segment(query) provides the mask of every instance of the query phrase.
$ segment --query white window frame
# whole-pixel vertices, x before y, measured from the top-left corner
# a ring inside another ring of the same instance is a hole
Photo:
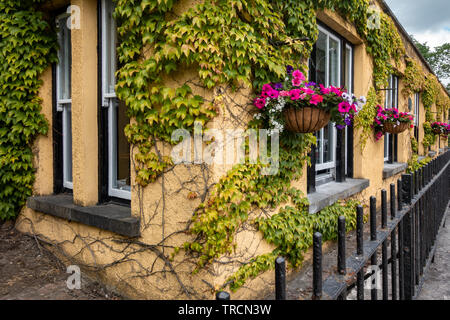
[[[346,57],[350,60],[346,61],[349,62],[349,72],[348,87],[347,89],[349,94],[353,95],[353,49],[349,44],[345,44],[346,56],[348,52],[351,53],[347,56]],[[348,152],[348,145],[346,140],[345,142],[345,156],[346,154],[345,163],[345,173],[347,176],[348,172],[348,156],[347,158]],[[345,137],[348,137],[348,128],[346,125],[345,130]]]
[[[118,104],[115,91],[108,88],[108,76],[106,71],[109,65],[112,66],[115,64],[115,60],[108,63],[108,56],[107,52],[114,52],[109,57],[116,57],[116,48],[114,44],[116,37],[116,24],[108,25],[106,16],[108,7],[106,2],[111,2],[111,0],[102,0],[102,22],[101,20],[102,26],[102,107],[108,108],[108,196],[129,200],[131,200],[131,191],[119,189],[113,187],[113,181],[116,181],[115,175],[115,171],[117,167],[117,129],[116,122]],[[107,32],[110,32],[109,36],[114,40],[107,47]],[[115,74],[115,67],[111,67],[109,71],[111,74]]]
[[[392,89],[395,83],[395,90],[386,90],[385,99],[385,109],[388,108],[397,108],[398,110],[398,89],[399,81],[398,77],[392,74],[391,74],[389,78],[389,85],[388,89]],[[390,157],[389,148],[389,141],[390,135],[389,133],[385,133],[384,140],[384,162],[390,161],[389,160],[389,155]],[[392,105],[388,105],[388,101],[392,101]]]
[[[57,112],[62,112],[62,132],[63,166],[63,187],[69,189],[73,189],[73,174],[71,179],[69,179],[69,171],[73,170],[72,158],[68,148],[69,145],[71,145],[72,133],[69,129],[69,117],[71,117],[71,109],[72,99],[63,98],[60,93],[61,81],[60,72],[61,74],[61,62],[62,60],[60,55],[61,51],[58,51],[59,60],[56,66],[56,104]],[[66,24],[69,14],[65,13],[56,17],[56,24],[58,29],[59,27],[61,23]],[[59,45],[61,49],[63,45],[60,32],[58,30],[57,35]],[[72,78],[68,75],[67,75],[66,81]],[[71,72],[71,66],[68,71]],[[69,86],[71,88],[71,80]]]
[[[420,93],[417,93],[417,91],[414,95],[414,126],[417,127],[419,126],[420,108]]]
[[[326,163],[322,163],[324,155],[323,151],[324,143],[324,129],[321,129],[319,135],[319,141],[320,145],[318,146],[319,150],[319,156],[320,164],[316,164],[316,171],[331,170],[336,169],[336,148],[337,130],[334,126],[332,127],[333,133],[333,143],[330,149],[332,152],[332,161]],[[329,78],[329,48],[330,38],[334,40],[339,44],[338,57],[339,64],[338,73],[338,78],[339,84],[336,86],[340,87],[341,75],[341,62],[342,44],[340,39],[321,26],[318,26],[319,31],[323,33],[327,36],[327,40],[326,73],[326,81],[325,86],[329,86],[330,81]],[[315,176],[318,181],[329,178],[334,175],[332,171],[330,174]]]

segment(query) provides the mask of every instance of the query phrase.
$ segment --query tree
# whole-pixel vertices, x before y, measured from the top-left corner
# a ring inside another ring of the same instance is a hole
[[[436,47],[432,50],[426,43],[420,43],[412,36],[413,41],[416,46],[423,56],[428,62],[439,79],[444,80],[450,80],[450,43],[446,43],[440,46]],[[446,88],[450,94],[450,82]]]
[[[426,60],[430,63],[430,59],[432,55],[432,52],[430,48],[427,44],[426,42],[422,44],[415,39],[414,36],[411,36],[412,39],[415,45],[421,53]]]

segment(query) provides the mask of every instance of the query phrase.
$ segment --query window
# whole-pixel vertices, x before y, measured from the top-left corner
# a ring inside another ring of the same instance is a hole
[[[319,27],[319,35],[310,61],[312,70],[310,77],[313,81],[327,86],[331,85],[339,87],[345,85],[348,91],[352,93],[352,85],[353,77],[352,73],[353,55],[353,48],[349,44],[344,45],[344,41],[337,36],[322,27]],[[315,149],[315,178],[319,184],[327,182],[336,178],[336,158],[337,130],[333,122],[315,134],[318,139],[318,143]],[[345,169],[347,172],[347,163],[345,160]],[[346,142],[344,147],[347,148]],[[341,57],[344,56],[344,61]],[[348,151],[346,148],[346,155]]]
[[[129,122],[126,112],[126,105],[116,97],[115,90],[117,63],[116,48],[117,44],[116,25],[113,17],[114,7],[112,0],[102,0],[102,19],[101,23],[102,29],[101,39],[102,47],[102,108],[107,109],[107,116],[102,119],[104,128],[107,128],[106,133],[106,147],[104,151],[107,157],[107,185],[105,189],[107,190],[107,196],[129,200],[131,199],[130,175],[130,146],[124,132],[124,128]]]
[[[59,61],[56,67],[56,110],[60,117],[62,117],[62,125],[60,134],[62,135],[61,144],[62,142],[62,182],[63,188],[69,189],[73,189],[72,168],[72,140],[71,93],[71,70],[72,66],[71,41],[71,33],[67,25],[68,14],[57,16],[56,22],[59,47],[58,55]]]
[[[415,93],[414,98],[414,136],[417,141],[419,141],[419,129],[420,113],[419,115],[420,109],[420,95],[419,93]]]
[[[348,128],[344,131],[338,131],[333,122],[326,127],[316,133],[317,139],[317,146],[314,146],[310,155],[312,163],[307,172],[308,179],[307,186],[308,193],[312,193],[316,192],[316,185],[321,185],[336,180],[336,182],[344,182],[346,177],[353,177],[353,128]],[[353,90],[353,46],[343,38],[336,34],[325,26],[320,25],[318,39],[313,49],[309,62],[309,79],[314,82],[323,84],[327,86],[331,85],[339,87],[345,87],[351,94]]]
[[[346,59],[344,68],[345,74],[345,86],[350,94],[353,94],[353,53],[353,49],[348,43],[345,47],[345,59]],[[347,138],[347,143],[345,143],[345,152],[346,156],[345,169],[345,173],[346,175],[350,173],[350,169],[349,166],[352,165],[352,160],[353,154],[351,149],[353,144],[353,128],[345,127],[345,135]]]
[[[385,99],[385,109],[392,108],[398,108],[398,76],[391,75],[389,79],[389,86],[386,90]],[[390,134],[386,133],[384,141],[384,158],[385,162],[394,162],[395,153],[394,142],[394,137]]]

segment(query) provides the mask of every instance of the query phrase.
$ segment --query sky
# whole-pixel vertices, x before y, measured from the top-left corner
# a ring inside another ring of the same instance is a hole
[[[408,33],[413,35],[421,43],[427,42],[430,47],[435,47],[446,43],[450,43],[450,0],[429,0],[425,1],[421,0],[385,0]]]
[[[407,32],[415,37],[420,43],[425,43],[432,48],[439,46],[445,43],[450,43],[450,0],[385,0]],[[450,79],[441,79],[443,83],[450,83]]]

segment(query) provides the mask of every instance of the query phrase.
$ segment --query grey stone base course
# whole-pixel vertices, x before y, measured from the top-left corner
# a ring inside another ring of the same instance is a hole
[[[384,163],[383,174],[383,179],[386,179],[393,176],[403,172],[404,171],[408,168],[408,164],[406,163],[396,163],[390,164],[386,163],[385,165]]]
[[[361,192],[365,189],[369,187],[370,181],[366,179],[347,179],[346,182],[342,183],[333,182],[325,184],[316,188],[316,192],[308,195],[308,199],[310,203],[309,212],[310,214],[316,213],[328,206],[332,205],[339,200],[344,200],[352,196]]]
[[[128,237],[138,237],[140,234],[140,221],[131,215],[131,210],[129,207],[113,204],[108,204],[95,206],[85,207],[78,206],[74,204],[72,195],[53,195],[49,196],[30,197],[27,202],[27,206],[32,209],[39,212],[61,218],[70,221],[77,222],[104,230],[110,231]]]

